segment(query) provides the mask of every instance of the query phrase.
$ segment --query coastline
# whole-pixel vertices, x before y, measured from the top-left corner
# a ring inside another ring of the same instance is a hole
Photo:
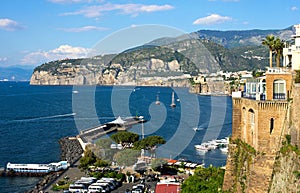
[[[82,147],[76,137],[63,137],[65,138],[61,138],[58,142],[60,144],[61,156],[61,160],[66,160],[70,163],[70,167],[72,167],[81,157],[83,153],[83,151]],[[33,189],[26,191],[26,193],[37,193],[41,192],[47,188],[49,188],[53,183],[58,178],[68,170],[69,169],[66,170],[57,172],[53,172],[45,175],[36,185]]]

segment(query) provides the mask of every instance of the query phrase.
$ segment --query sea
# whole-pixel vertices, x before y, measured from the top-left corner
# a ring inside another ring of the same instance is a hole
[[[5,168],[7,163],[48,163],[60,161],[60,149],[58,139],[68,136],[76,136],[82,130],[115,120],[119,116],[124,119],[133,116],[138,116],[147,121],[142,124],[135,125],[128,130],[139,134],[141,138],[151,135],[160,135],[166,140],[166,144],[159,146],[156,150],[156,156],[173,159],[182,159],[205,164],[205,166],[225,166],[227,155],[217,149],[204,154],[195,150],[194,145],[213,139],[221,139],[231,135],[232,121],[231,117],[232,107],[231,97],[225,96],[206,96],[189,93],[188,88],[121,86],[33,86],[26,82],[0,82],[0,168]],[[33,188],[40,179],[36,177],[0,177],[0,193],[24,192]],[[171,107],[173,91],[176,107]],[[196,132],[193,128],[198,128]],[[159,100],[160,104],[155,103]]]

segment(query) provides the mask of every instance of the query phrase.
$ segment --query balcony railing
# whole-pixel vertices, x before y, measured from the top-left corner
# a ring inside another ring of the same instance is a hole
[[[286,99],[286,94],[284,93],[273,93],[273,99]]]
[[[242,95],[243,98],[256,99],[256,94],[254,93],[249,93],[243,92]]]
[[[242,95],[243,98],[253,99],[254,100],[258,100],[257,98],[257,94],[259,96],[259,100],[267,100],[266,99],[266,95],[263,93],[258,94],[256,93],[247,93],[243,92]]]

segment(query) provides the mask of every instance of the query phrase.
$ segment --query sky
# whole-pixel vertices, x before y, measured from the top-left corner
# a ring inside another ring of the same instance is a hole
[[[0,0],[0,67],[17,66],[37,66],[49,61],[67,58],[78,58],[93,54],[103,54],[117,51],[144,43],[160,36],[171,36],[179,33],[188,33],[204,29],[217,30],[275,29],[284,29],[300,22],[300,0],[184,0],[159,0],[121,0],[117,1],[113,0]],[[105,50],[98,52],[96,48],[103,48],[110,47]],[[111,47],[112,44],[121,48]],[[120,40],[125,45],[121,46]]]

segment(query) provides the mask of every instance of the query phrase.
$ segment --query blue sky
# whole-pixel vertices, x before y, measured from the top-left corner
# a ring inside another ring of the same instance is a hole
[[[188,0],[184,1],[164,0],[159,1],[151,0],[121,0],[117,1],[113,0],[1,0],[0,13],[0,67],[16,65],[25,65],[36,66],[48,61],[65,58],[74,58],[83,57],[100,41],[114,34],[118,36],[118,32],[124,28],[128,29],[149,24],[168,27],[177,29],[183,32],[191,32],[203,29],[226,30],[265,29],[282,29],[300,23],[300,0]],[[131,38],[135,38],[134,34]]]

